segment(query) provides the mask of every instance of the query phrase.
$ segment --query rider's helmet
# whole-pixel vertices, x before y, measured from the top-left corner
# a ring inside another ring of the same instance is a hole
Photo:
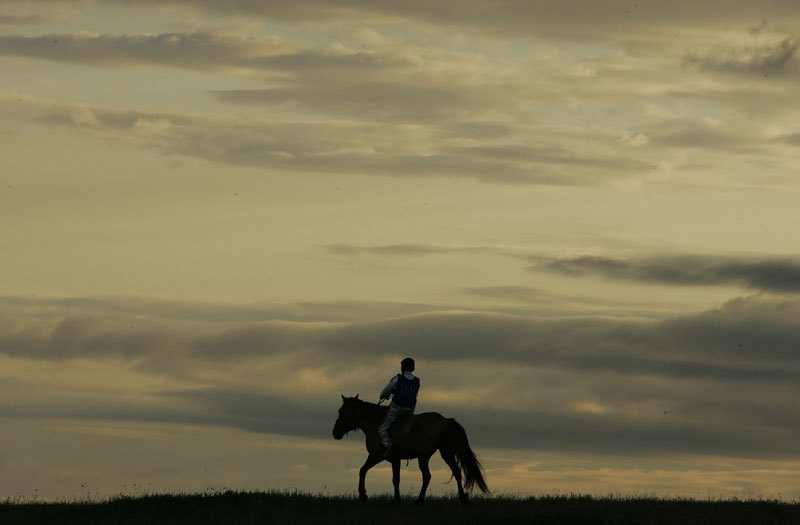
[[[414,371],[415,369],[415,363],[413,358],[407,357],[401,361],[401,371]]]

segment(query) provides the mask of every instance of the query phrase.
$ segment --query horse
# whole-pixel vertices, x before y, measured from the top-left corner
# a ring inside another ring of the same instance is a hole
[[[475,486],[484,493],[489,492],[480,463],[469,445],[465,430],[455,419],[446,418],[434,411],[415,415],[403,416],[393,423],[389,431],[393,445],[390,460],[392,467],[395,504],[400,502],[399,479],[401,459],[417,459],[422,476],[422,485],[416,504],[423,504],[430,479],[429,460],[438,449],[442,458],[449,467],[457,483],[459,500],[464,505],[468,500],[465,490],[471,491]],[[350,398],[341,395],[343,402],[332,432],[334,439],[340,440],[349,432],[359,429],[365,433],[368,456],[359,473],[358,493],[360,501],[367,501],[365,478],[368,470],[382,461],[385,450],[379,439],[378,428],[386,416],[388,407],[359,400],[357,396]],[[462,487],[462,469],[465,481]]]

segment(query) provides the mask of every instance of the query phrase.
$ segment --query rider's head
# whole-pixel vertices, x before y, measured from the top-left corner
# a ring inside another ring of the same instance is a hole
[[[415,363],[413,358],[407,357],[401,361],[401,371],[403,372],[408,371],[410,372],[415,370]]]

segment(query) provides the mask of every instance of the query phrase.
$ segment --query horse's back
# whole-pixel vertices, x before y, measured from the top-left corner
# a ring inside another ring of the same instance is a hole
[[[438,447],[448,423],[449,419],[436,412],[427,412],[418,414],[402,416],[390,427],[390,434],[398,452],[402,451],[401,457],[416,457],[420,453],[433,453]]]
[[[392,428],[402,428],[407,432],[412,432],[424,427],[425,428],[441,426],[442,427],[446,426],[448,419],[436,412],[426,412],[424,413],[401,416],[392,426]]]
[[[449,418],[446,418],[437,412],[424,412],[426,413],[415,414],[411,417],[417,419],[417,421],[423,421],[432,423],[437,421],[444,422]]]

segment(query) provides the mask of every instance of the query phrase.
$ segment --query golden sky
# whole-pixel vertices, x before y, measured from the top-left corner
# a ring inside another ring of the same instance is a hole
[[[800,497],[800,361],[799,167],[800,8],[795,1],[423,1],[381,2],[311,0],[306,2],[53,0],[0,2],[0,423],[0,497],[33,496],[52,498],[217,488],[353,491],[363,455],[363,435],[336,442],[330,436],[341,394],[375,398],[407,354],[416,358],[422,386],[418,411],[436,411],[461,420],[496,492],[656,493],[662,495]],[[372,491],[390,488],[387,469],[376,468],[367,481]],[[414,466],[403,474],[404,489],[420,485]],[[448,478],[436,459],[434,481]]]

